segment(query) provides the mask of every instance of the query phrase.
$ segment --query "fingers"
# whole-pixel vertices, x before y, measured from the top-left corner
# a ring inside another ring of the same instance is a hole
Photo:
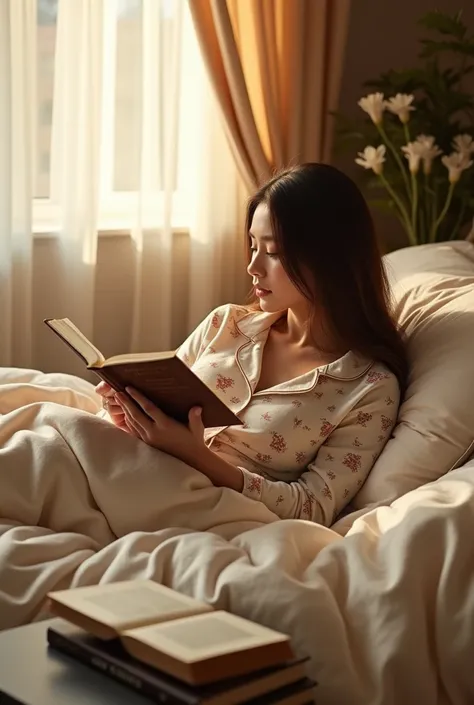
[[[107,383],[103,381],[101,381],[95,388],[96,393],[104,397],[112,397],[116,394],[115,393],[114,389]]]
[[[123,419],[123,410],[117,399],[117,392],[107,383],[102,381],[95,387],[95,391],[102,397],[102,403],[103,407],[113,419],[115,424],[119,426],[114,417],[118,416]]]
[[[123,410],[120,404],[113,399],[107,399],[106,407],[109,413],[112,414],[123,414]]]
[[[146,440],[146,433],[143,427],[138,423],[125,411],[124,418],[124,424],[127,431],[133,435],[134,435],[142,440]]]
[[[136,390],[130,387],[126,388],[127,393],[135,403],[134,405],[132,401],[131,408],[136,407],[137,404],[148,418],[153,420],[153,422],[163,425],[167,422],[168,418],[158,407],[145,396]]]
[[[118,407],[121,412],[112,416],[112,419],[115,424],[124,430],[128,432],[141,438],[142,434],[139,426],[133,418],[130,412],[124,403],[118,402]]]
[[[110,419],[114,425],[123,430],[128,430],[125,424],[125,415],[122,407],[116,400],[116,393],[110,386],[105,383],[101,383],[96,389],[102,398],[102,407],[107,413]]]
[[[127,423],[127,421],[123,406],[118,401],[118,396],[114,389],[107,383],[102,381],[95,387],[95,391],[102,397],[103,403],[103,407],[106,411],[112,423],[119,429],[133,434],[134,435],[138,435],[135,428],[131,423]]]
[[[153,423],[153,420],[131,399],[125,394],[120,393],[115,396],[120,405],[125,416],[125,422],[132,433],[134,433],[143,439],[145,438],[150,427]]]
[[[119,429],[125,432],[131,433],[131,432],[126,422],[125,416],[123,416],[120,422],[116,421],[114,421],[114,425]]]
[[[102,405],[105,410],[111,415],[119,413],[123,413],[120,405],[118,404],[114,395],[110,397],[108,396],[102,396]]]
[[[204,435],[204,426],[202,420],[202,409],[199,407],[194,407],[189,411],[188,420],[188,425],[189,429],[193,435],[197,439],[202,440]]]

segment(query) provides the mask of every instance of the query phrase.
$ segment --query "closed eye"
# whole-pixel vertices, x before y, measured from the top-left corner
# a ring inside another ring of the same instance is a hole
[[[265,254],[270,257],[274,258],[278,258],[279,256],[279,254],[278,253],[270,252],[266,252]],[[253,246],[251,246],[250,249],[251,252],[257,252],[257,248]]]

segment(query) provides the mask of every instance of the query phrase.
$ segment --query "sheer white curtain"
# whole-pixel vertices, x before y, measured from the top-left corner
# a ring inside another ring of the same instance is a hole
[[[35,170],[35,132],[34,128],[35,80],[34,73],[36,17],[34,0],[20,0],[12,3],[0,2],[0,364],[12,364],[13,357],[19,366],[26,365],[30,362],[32,354],[32,288],[32,218],[33,178]]]
[[[82,372],[81,366],[49,336],[41,318],[68,316],[108,354],[136,350],[153,350],[174,348],[211,308],[226,300],[241,300],[247,285],[242,258],[241,213],[243,194],[194,34],[187,3],[178,0],[0,0],[0,364]]]
[[[59,256],[58,286],[59,314],[70,318],[89,336],[93,336],[94,294],[99,200],[102,78],[104,60],[102,23],[104,0],[75,0],[71,2],[59,2],[57,15],[52,110],[52,124],[50,184],[50,199],[57,209]]]

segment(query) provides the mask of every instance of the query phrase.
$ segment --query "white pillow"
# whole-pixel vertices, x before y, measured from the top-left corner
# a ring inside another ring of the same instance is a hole
[[[393,435],[376,462],[366,482],[351,504],[356,509],[389,503],[409,491],[436,479],[464,462],[474,449],[474,244],[462,241],[407,248],[387,255],[385,261],[393,292],[396,315],[407,335],[411,369],[409,384]]]

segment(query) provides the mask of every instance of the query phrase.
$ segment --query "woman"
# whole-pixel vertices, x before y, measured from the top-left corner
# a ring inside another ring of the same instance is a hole
[[[190,410],[189,427],[173,421],[132,389],[128,395],[116,394],[105,382],[97,385],[113,424],[200,471],[216,486],[229,488],[257,500],[281,518],[303,518],[329,526],[362,485],[388,439],[396,419],[400,395],[406,385],[408,366],[404,342],[390,314],[387,284],[370,214],[361,193],[349,178],[330,165],[306,164],[283,171],[262,187],[249,203],[247,217],[248,271],[253,281],[256,303],[250,307],[227,305],[212,312],[183,345],[177,354],[227,403],[243,422],[242,426],[212,429],[205,434],[197,409]]]

